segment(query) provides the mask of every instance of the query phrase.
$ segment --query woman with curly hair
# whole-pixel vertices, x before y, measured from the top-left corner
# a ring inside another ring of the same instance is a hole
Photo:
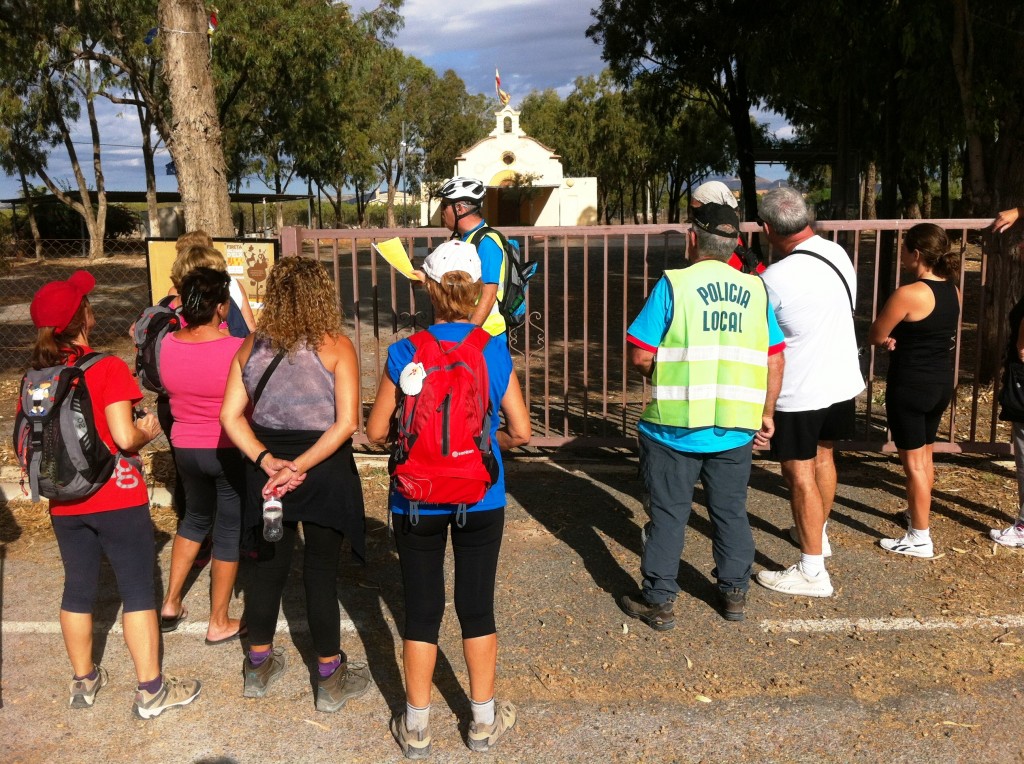
[[[244,697],[263,697],[286,666],[284,651],[272,642],[300,522],[304,544],[303,575],[308,623],[318,660],[316,709],[332,713],[368,689],[370,681],[365,664],[350,663],[340,646],[340,616],[336,577],[342,539],[346,536],[359,559],[365,556],[363,497],[350,443],[360,419],[360,393],[356,355],[352,343],[342,334],[341,317],[332,282],[322,264],[309,258],[285,257],[270,271],[264,306],[253,335],[247,338],[232,362],[220,417],[226,432],[245,457],[250,510],[271,497],[279,497],[283,506],[283,538],[275,543],[259,538],[256,568],[246,597],[245,620],[251,642],[244,663]],[[245,415],[251,406],[251,421]]]
[[[960,256],[950,250],[949,238],[944,230],[935,224],[921,222],[907,231],[901,252],[901,266],[913,277],[912,281],[896,290],[888,300],[869,330],[868,341],[891,351],[886,379],[886,407],[888,424],[906,474],[908,501],[906,534],[899,538],[882,538],[879,543],[887,551],[914,557],[932,558],[935,552],[929,526],[933,470],[933,446],[940,421],[951,400],[955,384],[952,355],[960,314],[960,294],[956,284],[960,269]]]

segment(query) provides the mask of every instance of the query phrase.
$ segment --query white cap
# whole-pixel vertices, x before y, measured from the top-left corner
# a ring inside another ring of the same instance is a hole
[[[725,184],[719,181],[709,181],[698,186],[692,195],[692,201],[704,204],[710,203],[727,205],[734,209],[738,207],[737,199]]]
[[[450,240],[443,243],[436,248],[425,258],[422,270],[432,281],[439,282],[444,275],[451,272],[458,271],[467,273],[474,282],[480,280],[482,275],[480,258],[474,245],[460,240]]]

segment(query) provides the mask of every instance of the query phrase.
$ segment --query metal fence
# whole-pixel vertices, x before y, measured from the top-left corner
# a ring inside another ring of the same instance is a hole
[[[630,368],[624,348],[625,331],[663,270],[683,264],[685,240],[679,226],[650,225],[577,228],[505,227],[504,233],[519,240],[525,259],[540,261],[540,273],[531,283],[528,298],[529,322],[510,334],[510,343],[534,425],[534,445],[553,447],[634,447],[636,422],[651,393],[646,382]],[[282,252],[320,258],[333,275],[349,333],[357,347],[364,409],[371,405],[391,342],[431,323],[430,306],[424,291],[398,274],[371,250],[370,243],[398,236],[417,260],[450,235],[445,229],[318,230],[289,227],[282,232]],[[146,261],[141,244],[135,254],[121,254],[92,261],[72,257],[31,260],[0,259],[0,371],[9,381],[24,368],[33,332],[28,308],[33,294],[46,281],[66,278],[78,267],[88,267],[98,280],[93,300],[98,318],[92,344],[131,360],[135,354],[126,329],[149,300]],[[995,420],[994,389],[979,383],[979,323],[990,288],[985,282],[987,257],[980,232],[988,220],[935,220],[966,248],[960,281],[965,301],[956,349],[957,397],[942,426],[937,450],[1009,453],[1007,428]],[[879,283],[899,283],[894,265],[885,273],[882,231],[892,231],[898,247],[899,232],[920,221],[829,221],[818,224],[818,232],[843,244],[858,271],[857,333],[862,342],[886,295],[879,292]],[[884,394],[885,354],[865,346],[861,364],[869,389],[858,398],[859,415],[856,439],[844,445],[848,448],[891,451],[885,427]],[[754,224],[744,224],[744,231],[756,233]]]
[[[579,446],[632,447],[635,443],[635,425],[650,395],[648,383],[630,369],[624,347],[625,331],[663,270],[683,264],[685,239],[678,225],[564,228],[510,227],[502,232],[519,240],[525,259],[540,261],[540,274],[530,283],[528,324],[510,334],[510,343],[534,425],[534,445],[556,447]],[[429,323],[429,303],[425,294],[388,266],[372,250],[369,243],[399,236],[416,260],[450,235],[446,229],[357,231],[290,228],[282,231],[282,252],[320,258],[334,273],[339,301],[347,315],[358,350],[364,401],[371,401],[391,342]],[[957,397],[940,430],[939,451],[1009,452],[1006,426],[996,422],[993,385],[980,385],[978,327],[987,290],[984,281],[986,259],[981,232],[990,220],[936,220],[965,251],[960,279],[965,303],[956,348]],[[817,232],[845,246],[858,273],[857,333],[862,343],[862,369],[869,387],[858,399],[859,418],[855,439],[844,446],[855,449],[892,450],[885,424],[884,381],[886,355],[864,345],[867,329],[888,295],[880,293],[880,283],[899,284],[897,251],[904,231],[920,221],[874,220],[819,222]],[[745,233],[758,233],[756,224],[743,224]]]

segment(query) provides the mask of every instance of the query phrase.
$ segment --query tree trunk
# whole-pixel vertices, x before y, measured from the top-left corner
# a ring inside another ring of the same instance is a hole
[[[965,215],[986,214],[990,209],[991,194],[987,184],[984,157],[985,150],[973,93],[973,74],[974,42],[971,27],[971,18],[967,0],[953,0],[953,37],[951,45],[952,62],[960,94],[960,98],[967,138],[966,163],[968,172],[966,185],[970,186],[970,194],[963,194],[966,203]]]
[[[877,219],[876,201],[877,197],[877,166],[874,161],[870,161],[867,166],[865,173],[863,198],[862,207],[862,218],[870,220]]]
[[[34,205],[24,170],[19,167],[19,175],[26,207],[26,214],[34,243],[35,257],[36,261],[41,261],[43,257],[43,249],[41,235],[39,229],[37,220],[35,216]],[[20,257],[20,247],[17,255]]]
[[[179,188],[185,212],[186,230],[204,229],[214,236],[230,236],[234,234],[228,190],[228,174],[222,146],[222,138],[211,71],[207,13],[203,0],[160,0],[158,14],[164,49],[163,77],[167,86],[172,112],[168,146],[176,167]]]
[[[142,136],[142,143],[146,189],[147,212],[150,236],[155,237],[161,236],[156,191],[154,150],[152,139],[153,120],[148,109],[143,106],[137,88],[134,96],[141,102],[136,105]]]
[[[933,201],[929,176],[922,170],[919,175],[921,206],[920,204],[921,216],[925,219],[930,219],[932,216]]]

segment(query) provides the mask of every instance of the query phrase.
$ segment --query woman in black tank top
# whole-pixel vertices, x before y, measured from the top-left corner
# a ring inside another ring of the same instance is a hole
[[[907,232],[901,252],[901,266],[913,277],[910,282],[893,293],[870,328],[867,340],[890,351],[886,391],[886,408],[889,427],[907,477],[908,508],[905,514],[908,529],[902,538],[881,538],[880,545],[888,551],[918,557],[930,558],[934,555],[929,523],[933,470],[933,446],[939,424],[954,392],[953,357],[960,314],[960,295],[955,283],[960,271],[960,255],[949,251],[949,240],[944,230],[933,224],[922,222]]]

